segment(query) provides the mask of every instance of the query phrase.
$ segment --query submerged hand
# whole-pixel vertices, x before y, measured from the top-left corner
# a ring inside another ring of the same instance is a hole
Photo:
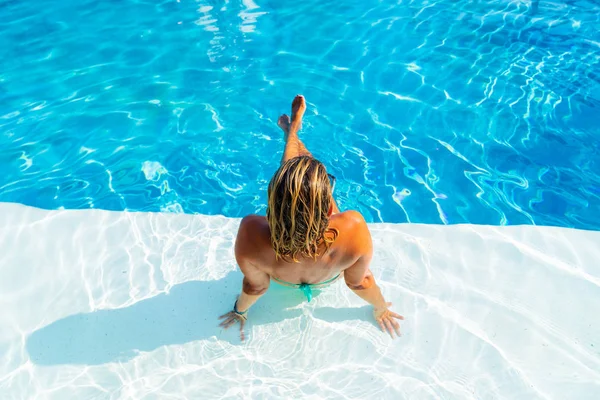
[[[241,341],[245,340],[244,330],[244,326],[247,319],[246,315],[240,315],[234,311],[230,311],[230,312],[223,315],[218,318],[223,320],[219,326],[225,329],[227,329],[233,325],[236,321],[240,321],[240,335]]]
[[[377,321],[383,332],[388,332],[393,339],[394,337],[394,331],[397,336],[401,336],[399,322],[396,320],[404,320],[404,317],[396,313],[391,311],[388,307],[392,305],[391,303],[386,303],[386,307],[377,309],[377,307],[374,311],[374,316]]]

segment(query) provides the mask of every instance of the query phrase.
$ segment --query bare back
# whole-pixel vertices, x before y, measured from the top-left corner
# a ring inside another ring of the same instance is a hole
[[[236,245],[236,257],[244,258],[258,269],[272,277],[292,283],[308,283],[312,284],[322,282],[332,278],[356,264],[358,259],[365,256],[370,258],[372,246],[370,234],[362,216],[357,211],[347,211],[342,213],[333,214],[330,219],[329,227],[337,229],[339,235],[326,252],[324,243],[319,250],[320,256],[315,260],[311,258],[300,258],[299,262],[291,262],[276,258],[275,252],[271,246],[269,226],[265,217],[256,215],[246,216],[241,224]],[[360,280],[364,275],[364,271],[360,271]]]

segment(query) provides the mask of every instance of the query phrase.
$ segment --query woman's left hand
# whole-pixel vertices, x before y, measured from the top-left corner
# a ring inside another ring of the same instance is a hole
[[[247,319],[246,315],[241,315],[232,310],[232,311],[221,316],[218,318],[223,320],[219,326],[225,329],[227,329],[237,322],[241,323],[240,324],[240,337],[241,341],[245,340],[244,330],[244,326]]]

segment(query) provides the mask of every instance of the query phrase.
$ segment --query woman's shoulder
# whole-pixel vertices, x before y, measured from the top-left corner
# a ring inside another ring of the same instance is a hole
[[[244,217],[243,217],[241,221],[241,225],[248,226],[256,226],[261,225],[267,223],[267,220],[265,216],[263,216],[255,214],[250,214]]]
[[[345,251],[353,256],[360,255],[371,250],[371,238],[368,226],[363,216],[360,212],[353,210],[349,210],[344,212],[337,214],[335,226],[339,233],[339,244]]]
[[[265,216],[252,214],[246,216],[241,220],[238,232],[238,236],[245,236],[254,238],[258,238],[265,234],[268,236],[269,231],[268,222]]]
[[[342,222],[345,224],[351,224],[354,228],[357,225],[362,225],[366,226],[366,222],[363,216],[359,211],[353,210],[349,210],[336,214],[335,215],[337,220]]]
[[[252,214],[244,217],[241,221],[238,233],[238,238],[242,237],[249,242],[253,243],[254,245],[261,246],[268,245],[270,242],[270,231],[267,219],[263,216]]]

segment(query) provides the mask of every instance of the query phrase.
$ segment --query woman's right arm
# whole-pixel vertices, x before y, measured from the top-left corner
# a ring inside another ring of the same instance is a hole
[[[361,215],[357,222],[357,226],[353,229],[355,250],[359,255],[357,261],[350,267],[344,271],[344,276],[347,286],[356,294],[364,300],[374,306],[374,316],[382,330],[387,332],[394,338],[394,332],[400,337],[400,327],[397,320],[403,320],[403,317],[393,312],[388,307],[392,305],[386,302],[369,268],[373,252],[372,242],[370,233],[364,220]]]

